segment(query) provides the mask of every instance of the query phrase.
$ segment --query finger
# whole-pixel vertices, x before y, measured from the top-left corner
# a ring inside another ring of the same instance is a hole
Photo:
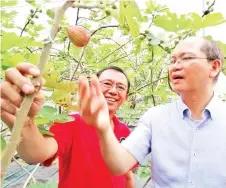
[[[14,86],[8,82],[4,82],[2,83],[1,84],[1,92],[2,96],[1,97],[8,100],[14,105],[18,107],[20,107],[21,101],[22,103],[23,98],[20,94],[17,87],[15,86]]]
[[[26,94],[29,94],[34,92],[34,88],[32,84],[31,85],[31,81],[24,76],[15,68],[12,68],[8,69],[5,73],[5,78],[6,80],[14,85],[15,85],[22,91]]]
[[[36,77],[40,76],[40,71],[35,65],[28,63],[22,63],[18,64],[16,68],[18,69],[21,74],[26,75],[30,75]]]
[[[1,98],[0,100],[1,104],[1,110],[4,111],[5,111],[13,115],[17,114],[16,113],[16,109],[17,110],[16,106],[12,105],[9,101]]]
[[[87,100],[90,96],[90,88],[88,80],[85,76],[80,76],[79,79],[78,89],[79,93],[79,99],[81,103],[83,100]]]
[[[45,85],[46,81],[42,76],[41,79],[41,86]]]
[[[6,111],[1,110],[3,111],[0,112],[1,116],[1,119],[11,130],[15,121],[15,116],[11,114]]]
[[[78,89],[79,101],[79,105],[80,113],[82,117],[89,116],[91,112],[91,108],[90,104],[91,106],[90,95],[90,89],[89,82],[87,78],[83,76],[80,76],[79,79]]]
[[[91,88],[92,94],[96,96],[100,96],[103,95],[100,85],[99,80],[96,75],[93,75],[91,78]]]
[[[36,93],[35,96],[34,100],[31,106],[30,110],[28,114],[29,117],[33,117],[37,115],[41,109],[42,105],[43,106],[45,99],[45,98],[44,94],[40,91]]]

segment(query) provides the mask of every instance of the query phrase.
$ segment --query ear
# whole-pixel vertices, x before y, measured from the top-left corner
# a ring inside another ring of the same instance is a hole
[[[128,100],[128,96],[129,96],[127,92],[125,99],[126,100]]]
[[[211,61],[210,64],[210,70],[209,77],[211,78],[215,78],[218,74],[220,71],[222,67],[222,62],[218,59]]]

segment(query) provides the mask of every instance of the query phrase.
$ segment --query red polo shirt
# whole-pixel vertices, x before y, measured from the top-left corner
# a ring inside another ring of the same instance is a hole
[[[43,163],[45,166],[49,166],[57,156],[59,160],[59,188],[125,188],[125,176],[112,176],[106,166],[102,157],[99,145],[98,137],[94,128],[86,124],[77,113],[76,115],[72,115],[75,119],[75,121],[64,123],[56,123],[51,126],[50,131],[55,134],[54,138],[55,138],[58,144],[58,151],[55,157],[46,161]],[[114,117],[113,120],[115,125],[114,132],[118,140],[120,140],[128,136],[130,132],[127,126]]]

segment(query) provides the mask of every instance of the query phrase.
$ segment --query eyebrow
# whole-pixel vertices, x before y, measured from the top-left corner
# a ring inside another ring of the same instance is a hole
[[[127,87],[127,85],[120,82],[116,82],[116,84],[119,84]],[[109,79],[105,79],[103,80],[99,80],[102,81],[108,81],[115,82],[113,80]]]
[[[192,52],[183,52],[178,56],[191,55],[197,55]],[[176,58],[176,55],[172,55],[171,58]]]

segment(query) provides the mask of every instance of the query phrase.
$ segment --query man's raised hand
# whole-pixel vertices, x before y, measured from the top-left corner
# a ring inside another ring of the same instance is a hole
[[[81,116],[86,122],[88,124],[95,127],[98,132],[102,132],[106,130],[110,127],[110,120],[108,107],[107,102],[101,90],[101,89],[98,78],[96,76],[92,76],[90,82],[90,84],[87,78],[83,76],[79,76],[79,98],[80,114]]]

